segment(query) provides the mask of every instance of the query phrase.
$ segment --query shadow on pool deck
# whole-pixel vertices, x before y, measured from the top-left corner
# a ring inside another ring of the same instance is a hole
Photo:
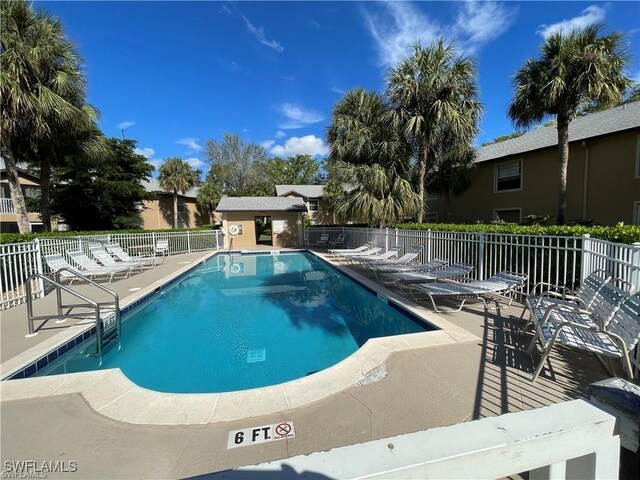
[[[150,426],[126,424],[109,419],[93,411],[80,395],[63,395],[30,400],[6,401],[1,404],[1,461],[22,459],[51,460],[64,458],[78,462],[78,473],[66,475],[70,478],[172,478],[193,476],[332,448],[541,406],[585,396],[585,385],[609,376],[596,358],[563,348],[554,349],[547,367],[534,385],[529,381],[535,364],[524,352],[530,338],[521,336],[520,306],[485,311],[483,307],[475,305],[458,313],[445,313],[439,315],[478,336],[478,341],[391,353],[386,362],[387,377],[368,385],[352,387],[310,405],[248,420],[195,426]],[[296,438],[227,450],[227,437],[231,430],[280,422],[295,421]]]

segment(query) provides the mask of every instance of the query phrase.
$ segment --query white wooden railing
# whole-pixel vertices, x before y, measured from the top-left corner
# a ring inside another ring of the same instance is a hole
[[[132,233],[76,236],[72,237],[57,237],[39,238],[29,242],[0,245],[0,309],[6,309],[22,303],[26,301],[26,279],[33,273],[46,274],[50,273],[42,261],[42,255],[57,253],[64,255],[70,250],[82,250],[89,255],[89,245],[93,242],[117,242],[133,254],[152,254],[153,248],[160,239],[168,240],[169,248],[168,255],[221,249],[224,245],[222,232],[218,230],[199,230],[193,231]],[[44,295],[44,286],[36,280],[31,289],[34,299]]]
[[[11,214],[15,213],[15,210],[13,200],[10,198],[0,198],[0,214]],[[28,211],[28,213],[33,213],[35,212]]]
[[[211,474],[210,478],[240,479],[244,478],[393,479],[426,478],[453,479],[488,479],[509,477],[527,471],[531,480],[579,478],[585,480],[618,479],[620,442],[614,417],[582,400],[575,400],[537,409],[417,432],[251,466],[241,467],[233,470]]]

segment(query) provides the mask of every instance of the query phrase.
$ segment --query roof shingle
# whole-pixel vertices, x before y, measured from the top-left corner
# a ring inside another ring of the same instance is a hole
[[[324,190],[324,185],[276,185],[276,196],[282,196],[291,193],[296,193],[302,197],[313,198],[322,198]]]

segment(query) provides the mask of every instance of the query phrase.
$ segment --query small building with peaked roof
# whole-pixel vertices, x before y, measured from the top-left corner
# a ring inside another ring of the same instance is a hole
[[[324,185],[276,185],[276,195],[280,197],[296,197],[302,200],[307,207],[307,212],[306,216],[309,224],[313,225],[320,224],[331,224],[335,223],[335,216],[331,213],[327,203],[324,199]]]
[[[277,247],[299,248],[303,243],[303,216],[307,211],[307,207],[304,201],[297,197],[223,197],[215,210],[222,215],[222,228],[225,235],[225,248],[237,249],[251,248],[261,245]]]
[[[459,196],[451,196],[448,210],[443,195],[429,195],[427,201],[428,210],[427,221],[456,223],[501,220],[517,223],[529,215],[556,216],[559,190],[559,170],[557,129],[555,125],[541,126],[519,137],[486,145],[477,149],[476,168],[471,177],[471,186]],[[621,222],[628,224],[640,224],[640,102],[633,102],[605,110],[577,117],[569,124],[569,159],[565,218],[567,222],[591,220],[598,224],[611,225]]]

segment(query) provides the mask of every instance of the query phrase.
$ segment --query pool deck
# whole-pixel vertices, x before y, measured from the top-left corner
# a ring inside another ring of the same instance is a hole
[[[79,469],[74,473],[49,473],[50,478],[172,478],[187,477],[396,435],[534,408],[569,399],[584,398],[586,384],[609,376],[595,357],[559,348],[552,353],[549,365],[535,385],[528,381],[534,369],[532,359],[524,354],[529,338],[521,338],[521,306],[485,310],[481,304],[473,304],[460,312],[435,314],[426,304],[419,306],[400,299],[396,292],[382,291],[421,312],[446,331],[391,338],[387,343],[371,342],[338,366],[278,387],[279,400],[259,388],[230,396],[223,394],[204,397],[181,395],[166,397],[153,392],[154,398],[126,397],[133,387],[112,381],[115,370],[51,377],[2,382],[0,412],[1,460],[75,461]],[[26,309],[24,305],[2,312],[0,324],[3,376],[7,365],[16,365],[32,354],[74,330],[87,327],[70,322],[52,325],[35,337],[26,338]],[[125,304],[161,282],[163,278],[202,260],[207,254],[169,256],[164,264],[112,284]],[[229,431],[283,422],[294,421],[296,437],[239,448],[227,449]],[[203,423],[187,416],[175,422],[176,413],[204,409],[212,415]],[[100,387],[96,395],[78,393],[89,375],[91,384]],[[96,407],[112,395],[121,408]],[[36,302],[41,309],[56,305],[51,295]],[[362,282],[374,285],[370,278],[353,272]],[[131,419],[123,421],[116,412],[129,412]]]

